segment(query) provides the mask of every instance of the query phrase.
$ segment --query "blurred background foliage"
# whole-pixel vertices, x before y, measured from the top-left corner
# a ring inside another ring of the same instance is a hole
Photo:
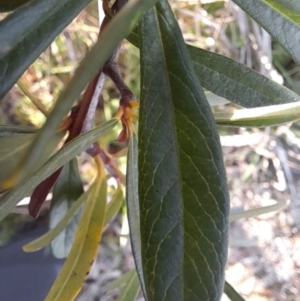
[[[300,123],[296,123],[270,128],[254,129],[219,127],[230,191],[232,212],[271,205],[281,202],[286,206],[280,211],[231,222],[230,229],[230,248],[226,279],[248,300],[299,300],[300,290],[300,199],[299,195],[300,165]],[[300,67],[293,61],[282,47],[275,41],[253,20],[229,0],[171,0],[172,7],[178,20],[187,43],[227,56],[253,69],[300,94]],[[95,43],[98,33],[98,6],[94,0],[55,40],[50,46],[25,73],[0,103],[0,124],[27,125],[34,127],[40,127],[59,92],[72,75],[74,70],[89,48]],[[108,290],[106,284],[134,267],[133,259],[128,241],[128,225],[126,217],[126,208],[123,207],[117,216],[105,230],[97,259],[83,289],[77,300],[114,300],[118,293],[117,289]],[[49,201],[44,206],[41,216],[35,221],[28,216],[25,199],[0,225],[0,245],[7,244],[16,231],[25,231],[29,228],[48,223]],[[120,65],[125,81],[136,95],[138,100],[140,87],[139,50],[125,40],[121,47]],[[96,121],[98,125],[111,118],[117,110],[119,95],[112,83],[107,81],[104,91],[99,99]],[[123,173],[125,173],[127,145],[115,141],[121,127],[116,127],[101,142],[101,146],[110,154]],[[84,154],[79,159],[80,171],[84,184],[89,183],[96,174],[88,156]],[[215,113],[239,106],[228,104],[212,108]],[[116,187],[114,180],[109,179],[109,191],[114,192]],[[6,17],[3,13],[0,18]]]

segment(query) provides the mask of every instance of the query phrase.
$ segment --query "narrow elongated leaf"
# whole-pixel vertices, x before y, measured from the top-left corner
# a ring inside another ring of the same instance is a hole
[[[121,208],[123,203],[124,203],[124,198],[122,190],[119,188],[114,195],[113,198],[107,206],[107,208],[105,216],[105,220],[104,224],[105,226],[111,221],[112,221]]]
[[[231,301],[245,301],[245,299],[230,285],[226,280],[224,288],[224,292]]]
[[[107,26],[100,36],[98,40],[94,46],[81,62],[74,75],[65,89],[59,96],[53,109],[49,115],[45,124],[38,134],[36,138],[31,145],[27,153],[19,164],[21,171],[29,169],[34,164],[35,158],[39,157],[51,139],[51,138],[58,127],[62,119],[69,111],[72,105],[89,81],[91,81],[124,37],[128,35],[145,11],[155,4],[156,0],[133,0],[126,5]],[[17,171],[11,177],[9,183],[13,186],[19,179],[19,172]]]
[[[140,285],[139,278],[136,272],[134,270],[129,280],[126,285],[122,290],[116,301],[134,301],[137,299],[135,299],[140,288]]]
[[[229,200],[219,138],[212,113],[195,73],[179,28],[167,2],[162,0],[145,17],[140,27],[141,39],[140,50],[141,48],[142,86],[139,131],[139,189],[141,220],[142,254],[143,269],[148,299],[173,301],[188,300],[220,300],[223,291],[224,279],[224,271],[227,259]]]
[[[214,116],[217,124],[222,125],[232,126],[253,127],[261,127],[274,126],[290,122],[296,121],[300,119],[300,103],[290,103],[292,104],[287,104],[265,107],[251,109],[235,110],[234,112],[226,113],[215,113]]]
[[[93,187],[94,184],[85,192],[74,202],[65,215],[56,225],[56,226],[40,237],[31,242],[23,247],[24,252],[34,252],[39,250],[50,244],[67,226],[84,203],[88,201],[94,188]],[[106,226],[116,214],[122,206],[124,200],[122,191],[123,190],[119,189],[114,196],[112,201],[108,204],[106,212],[105,217],[104,225]]]
[[[93,194],[88,202],[82,215],[70,253],[62,269],[45,300],[46,301],[72,301],[76,297],[90,269],[96,255],[102,232],[106,205],[107,189],[106,180],[100,179],[99,183],[97,182],[94,188]]]
[[[123,286],[127,284],[134,273],[136,273],[137,272],[133,269],[134,270],[130,270],[118,278],[111,282],[107,285],[107,290],[110,291]]]
[[[29,195],[36,186],[48,177],[55,171],[59,168],[67,163],[72,159],[83,151],[87,149],[90,145],[109,132],[118,122],[119,120],[113,119],[98,127],[89,132],[85,133],[77,138],[73,140],[66,145],[55,154],[40,168],[36,172],[22,180],[18,185],[4,194],[0,199],[0,221],[11,212],[11,211],[17,204],[21,200],[25,197]]]
[[[49,219],[49,228],[52,229],[60,222],[67,213],[69,209],[74,203],[83,193],[83,187],[79,172],[76,157],[69,162],[69,163],[65,165],[60,176],[57,181],[53,189],[53,196],[51,201],[51,205]],[[54,256],[58,258],[64,258],[68,255],[72,245],[77,227],[81,216],[82,210],[78,210],[74,215],[72,219],[68,224],[66,228],[51,242],[51,249]]]
[[[6,125],[1,125],[0,128],[0,137],[7,136],[7,135],[11,135],[31,133],[36,133],[37,131],[37,129],[35,128],[22,126]]]
[[[0,4],[0,12],[7,12],[15,9],[26,3],[31,0],[2,0]]]
[[[0,22],[0,100],[5,95],[23,73],[34,61],[49,45],[56,37],[77,15],[91,0],[55,0],[51,1],[47,0],[34,0],[23,6]],[[6,1],[11,3],[11,0]]]
[[[287,205],[287,202],[285,201],[280,201],[282,202],[277,202],[277,203],[273,205],[265,206],[257,208],[244,211],[240,212],[235,212],[230,214],[230,219],[229,217],[230,222],[243,218],[246,218],[255,217],[262,214],[266,214],[272,212],[277,211],[283,208]]]
[[[144,277],[142,262],[141,243],[140,220],[140,208],[139,204],[138,183],[138,153],[137,138],[135,134],[130,138],[127,159],[126,187],[126,198],[127,210],[130,232],[130,239],[135,262],[136,268],[144,295],[145,299],[148,300],[147,295]]]
[[[0,149],[0,170],[5,171],[0,173],[0,183],[6,180],[7,174],[11,173],[17,166],[21,157],[26,151],[28,149],[36,134],[34,133],[24,133],[20,134],[9,135],[5,134],[5,135],[0,137],[1,148]]]
[[[259,107],[300,101],[300,97],[294,92],[273,81],[240,63],[221,55],[216,54],[208,51],[191,46],[188,46],[189,53],[191,58],[194,63],[194,67],[201,84],[205,88],[216,94],[225,98],[232,102],[247,108]]]
[[[88,201],[94,188],[91,186],[87,191],[83,193],[77,201],[73,203],[73,204],[64,217],[58,222],[56,226],[46,233],[40,237],[31,242],[24,246],[23,245],[23,250],[26,252],[34,252],[39,250],[50,244],[67,226],[81,207],[83,203]]]
[[[36,135],[35,129],[26,128],[10,127],[2,127],[0,130],[0,171],[0,184],[4,182],[9,174],[18,167],[19,161],[29,148],[31,143]],[[56,135],[51,141],[48,147],[39,158],[35,160],[35,166],[33,166],[33,170],[35,170],[43,164],[48,158],[55,149],[60,140],[62,140],[64,134],[63,132]],[[23,179],[27,174],[29,173],[23,173]]]
[[[187,46],[190,57],[194,64],[194,68],[202,86],[206,89],[232,102],[244,107],[249,108],[259,107],[300,101],[299,95],[249,68],[244,65],[224,56],[188,45]],[[138,47],[138,31],[134,30],[127,39]]]
[[[289,0],[232,0],[239,6],[263,27],[266,31],[270,33],[292,57],[296,62],[300,63],[300,50],[299,46],[300,36],[300,5],[299,1]]]

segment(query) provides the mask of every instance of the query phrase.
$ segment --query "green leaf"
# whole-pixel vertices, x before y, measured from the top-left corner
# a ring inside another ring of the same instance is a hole
[[[244,65],[237,62],[224,56],[188,45],[187,46],[190,57],[193,62],[197,76],[202,86],[209,91],[243,107],[250,108],[300,101],[299,95],[249,68]],[[129,41],[138,47],[138,31],[134,30],[128,38]]]
[[[0,12],[7,12],[13,10],[14,10],[22,5],[26,3],[31,0],[2,0],[0,4]]]
[[[43,235],[31,242],[22,247],[25,252],[34,252],[39,250],[50,244],[67,226],[81,207],[83,203],[87,202],[89,199],[94,188],[91,186],[88,190],[81,195],[76,202],[74,202],[65,215],[59,222],[56,226]]]
[[[78,214],[78,210],[81,208],[84,203],[88,201],[94,188],[93,187],[94,184],[76,200],[68,210],[64,216],[56,225],[56,226],[40,237],[22,247],[25,252],[33,252],[37,251],[51,243],[67,226],[73,218],[74,216]],[[104,225],[106,226],[117,213],[120,209],[122,205],[124,200],[122,190],[118,189],[110,203],[108,204],[106,212],[105,217]]]
[[[231,301],[245,301],[245,299],[237,292],[236,291],[226,280],[224,287],[224,292]]]
[[[67,163],[72,159],[85,150],[93,143],[99,139],[113,129],[119,120],[113,119],[100,126],[97,127],[91,131],[83,134],[70,142],[62,148],[55,154],[40,168],[35,172],[22,180],[17,186],[10,190],[0,197],[0,221],[11,212],[11,211],[17,204],[20,201],[25,197],[29,195],[36,186],[48,177],[59,168]]]
[[[55,0],[51,1],[47,0],[34,0],[23,6],[0,22],[0,79],[1,83],[0,90],[0,98],[1,100],[18,79],[35,60],[50,44],[56,37],[78,14],[91,0]],[[7,0],[8,3],[13,0]]]
[[[49,218],[49,228],[52,229],[64,218],[70,208],[74,203],[83,193],[83,187],[79,172],[76,157],[63,167],[62,172],[53,188],[53,196],[51,202],[51,208]],[[51,248],[53,255],[57,258],[64,258],[68,255],[72,245],[77,227],[83,210],[79,210],[73,215],[72,219],[67,226],[51,243]]]
[[[235,110],[229,113],[215,113],[214,116],[216,121],[218,125],[232,126],[245,127],[261,127],[274,126],[287,123],[296,121],[300,119],[300,103],[291,103],[289,104],[285,104],[251,109]]]
[[[35,137],[36,133],[35,129],[26,128],[20,127],[10,127],[12,126],[5,127],[1,126],[0,129],[0,170],[3,172],[0,172],[0,184],[4,182],[7,178],[7,175],[14,171],[18,166],[19,161],[29,148],[31,143]],[[59,142],[63,137],[65,133],[59,133],[51,140],[51,144],[46,148],[41,156],[38,160],[35,160],[35,166],[33,166],[33,170],[35,170],[43,164],[48,158],[54,150]],[[23,174],[23,178],[28,175],[28,172]]]
[[[125,285],[127,284],[134,273],[136,273],[135,269],[131,270],[130,270],[118,278],[111,282],[107,285],[107,290],[110,291]]]
[[[0,184],[6,180],[8,174],[14,170],[18,165],[20,158],[26,151],[28,149],[36,134],[32,133],[23,133],[21,134],[17,134],[0,136],[0,141],[1,145],[0,152],[0,169],[5,172],[0,172]]]
[[[194,65],[195,70],[202,86],[212,92],[229,100],[234,103],[247,108],[252,108],[300,101],[300,97],[294,92],[284,87],[240,63],[221,55],[216,54],[208,51],[191,46],[188,46],[189,53]]]
[[[54,133],[57,129],[62,119],[69,111],[74,102],[88,83],[98,73],[100,69],[111,54],[117,47],[123,38],[127,36],[145,11],[151,7],[157,0],[131,0],[111,21],[100,35],[96,43],[81,62],[74,75],[66,87],[59,96],[54,107],[49,115],[45,124],[42,129],[38,132],[37,136],[31,145],[28,151],[20,163],[20,173],[29,169],[34,165],[35,159],[40,156],[51,140]],[[19,172],[17,171],[11,177],[11,183],[18,182]]]
[[[140,26],[141,40],[141,100],[139,130],[139,189],[141,225],[143,272],[149,301],[158,300],[178,301],[183,300],[220,300],[223,292],[225,267],[227,258],[229,201],[225,172],[219,138],[211,110],[199,83],[191,62],[178,25],[166,1],[160,1],[146,16]]]
[[[129,142],[129,146],[127,158],[126,187],[126,198],[127,212],[130,231],[130,239],[135,262],[136,269],[139,277],[143,293],[146,300],[147,300],[147,296],[145,283],[142,262],[141,243],[140,220],[140,208],[139,204],[138,183],[138,153],[137,138],[135,134],[133,134]]]
[[[300,50],[299,46],[300,34],[300,5],[299,1],[291,0],[232,0],[239,6],[263,27],[266,31],[270,33],[292,57],[296,62],[300,63]]]
[[[136,297],[138,292],[140,288],[140,285],[139,278],[135,270],[133,270],[133,272],[125,287],[122,290],[116,301],[132,301],[136,300]]]
[[[66,260],[64,265],[46,298],[45,301],[70,301],[74,300],[80,289],[90,269],[98,250],[98,245],[101,238],[106,206],[107,189],[106,178],[101,178],[96,180],[91,197],[87,203],[81,218],[71,250]]]
[[[9,135],[26,134],[30,134],[38,132],[36,128],[22,126],[6,125],[0,125],[0,137],[6,136]]]
[[[0,247],[1,247],[9,243],[10,241],[18,231],[23,223],[20,219],[18,214],[13,214],[15,213],[8,215],[5,219],[0,222]]]
[[[111,201],[108,203],[106,212],[105,217],[105,223],[104,221],[105,226],[111,221],[112,221],[117,214],[120,210],[124,202],[124,198],[123,193],[120,186],[114,195]]]

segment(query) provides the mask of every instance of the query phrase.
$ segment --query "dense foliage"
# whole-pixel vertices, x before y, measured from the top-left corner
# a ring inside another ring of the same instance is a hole
[[[31,195],[29,211],[34,218],[38,216],[42,205],[54,185],[49,232],[37,240],[25,246],[23,250],[31,252],[51,244],[54,254],[59,258],[68,257],[46,300],[74,300],[80,289],[95,257],[104,226],[115,216],[123,203],[122,186],[126,185],[126,199],[132,247],[137,271],[129,273],[126,293],[120,294],[120,300],[134,300],[139,288],[138,277],[145,299],[150,301],[169,300],[220,300],[224,291],[233,301],[242,299],[224,279],[228,248],[229,198],[217,125],[260,127],[276,125],[299,119],[299,95],[245,66],[223,56],[185,44],[180,29],[167,0],[133,0],[129,2],[118,0],[111,4],[104,0],[103,5],[106,16],[101,27],[98,40],[78,66],[74,75],[58,96],[45,124],[39,129],[0,125],[0,181],[2,194],[0,198],[0,220],[4,219],[24,197]],[[0,22],[0,98],[4,97],[23,73],[90,1],[86,0],[30,0],[0,3],[0,11],[15,10]],[[300,62],[299,42],[300,36],[299,2],[295,0],[233,0],[278,41],[296,62]],[[124,37],[140,49],[141,79],[139,113],[135,96],[123,81],[118,68],[118,46]],[[119,108],[114,118],[97,127],[93,127],[96,106],[106,77],[110,77],[120,93]],[[126,181],[98,141],[119,124],[123,125],[117,140],[128,144],[128,152]],[[85,151],[94,161],[97,175],[85,193],[75,157]],[[213,114],[203,88],[245,108],[240,110]],[[107,206],[107,175],[116,178],[119,187]],[[57,146],[63,141],[63,145],[58,151]],[[57,239],[63,235],[69,239]]]

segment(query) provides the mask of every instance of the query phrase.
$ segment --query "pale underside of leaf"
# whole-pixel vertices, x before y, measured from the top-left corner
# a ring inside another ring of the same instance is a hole
[[[141,284],[142,290],[147,301],[147,296],[145,283],[144,278],[141,254],[141,243],[140,220],[139,195],[138,194],[138,153],[137,138],[135,134],[130,138],[127,160],[126,187],[126,198],[127,210],[130,232],[131,244],[135,262],[137,273]]]
[[[300,103],[289,103],[291,104],[286,104],[264,107],[251,109],[235,110],[234,112],[226,113],[215,113],[214,116],[217,124],[222,125],[234,126],[251,127],[261,127],[274,126],[287,123],[296,121],[300,119]]]
[[[265,206],[257,208],[244,211],[231,213],[229,218],[230,222],[238,220],[244,218],[248,218],[255,217],[259,215],[265,214],[281,210],[283,208],[287,205],[287,201],[280,201],[282,202],[277,202],[277,203],[273,205]]]

